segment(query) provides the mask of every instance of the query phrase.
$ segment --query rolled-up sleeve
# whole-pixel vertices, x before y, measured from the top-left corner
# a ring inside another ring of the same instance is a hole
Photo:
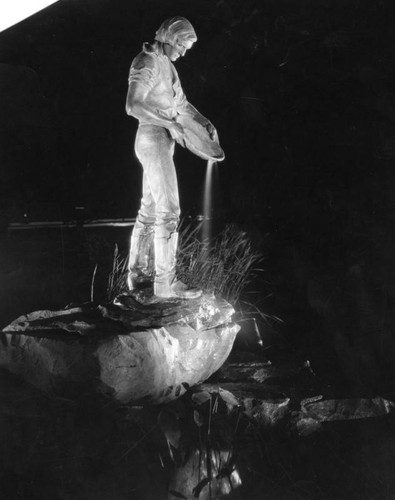
[[[128,81],[129,85],[133,83],[138,83],[146,87],[151,90],[157,83],[158,73],[158,69],[155,64],[153,58],[147,55],[133,61],[130,69]]]

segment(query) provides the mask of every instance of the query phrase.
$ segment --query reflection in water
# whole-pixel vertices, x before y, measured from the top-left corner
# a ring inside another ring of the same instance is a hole
[[[4,499],[77,500],[152,500],[172,500],[176,498],[220,498],[241,484],[233,458],[230,438],[234,424],[234,415],[226,425],[227,412],[225,403],[207,393],[204,401],[194,402],[190,396],[167,405],[142,407],[124,406],[86,394],[69,394],[70,397],[49,397],[23,384],[9,375],[1,374],[0,385],[0,490]]]
[[[218,390],[217,392],[199,391],[192,394],[190,401],[180,408],[178,401],[174,407],[168,406],[166,412],[173,411],[173,421],[167,417],[168,426],[161,426],[169,445],[169,449],[175,468],[169,487],[169,500],[180,498],[192,499],[197,498],[203,499],[222,498],[238,488],[242,483],[238,468],[234,451],[235,438],[240,416],[237,400],[227,391]],[[176,421],[183,423],[179,433],[175,432],[177,428]],[[174,436],[181,436],[175,443]]]
[[[24,384],[5,372],[0,372],[0,499],[11,500],[156,500],[198,499],[261,500],[341,499],[356,500],[361,498],[384,499],[395,490],[393,417],[388,414],[395,405],[381,398],[339,401],[310,398],[299,401],[294,397],[279,397],[273,386],[258,384],[250,382],[239,385],[239,401],[243,401],[242,411],[232,393],[215,384],[207,384],[171,403],[159,406],[136,407],[119,405],[110,400],[66,388],[69,392],[62,397],[46,395]]]
[[[237,468],[230,469],[231,459],[231,450],[226,450],[212,449],[208,450],[204,445],[202,448],[193,450],[186,463],[176,469],[174,476],[171,481],[169,491],[169,500],[180,498],[199,498],[203,500],[214,498],[222,498],[229,494],[241,485],[241,479]]]

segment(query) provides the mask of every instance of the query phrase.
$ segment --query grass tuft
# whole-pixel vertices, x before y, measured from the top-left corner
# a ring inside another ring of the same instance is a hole
[[[111,302],[118,296],[128,291],[127,285],[128,263],[128,254],[126,257],[121,255],[118,248],[118,245],[115,246],[113,257],[113,262],[111,271],[108,277],[106,295],[106,301]]]
[[[262,261],[262,255],[254,249],[246,233],[234,225],[229,225],[213,240],[200,241],[198,237],[200,226],[192,229],[188,225],[180,230],[180,242],[177,261],[177,274],[180,279],[191,286],[196,286],[207,292],[224,298],[233,304],[239,301],[241,294],[261,270],[258,266]]]

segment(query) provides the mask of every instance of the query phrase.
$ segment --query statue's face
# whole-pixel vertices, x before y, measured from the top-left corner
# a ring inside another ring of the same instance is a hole
[[[171,45],[167,43],[164,44],[164,51],[167,56],[170,60],[174,62],[175,61],[180,57],[184,56],[187,50],[188,50],[192,47],[193,43],[193,42],[186,40],[181,39],[177,39],[175,45]]]

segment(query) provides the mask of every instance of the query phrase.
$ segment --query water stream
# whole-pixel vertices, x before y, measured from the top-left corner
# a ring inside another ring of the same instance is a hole
[[[207,163],[204,192],[203,205],[203,215],[202,236],[202,241],[210,241],[212,234],[212,224],[213,202],[213,189],[214,181],[217,171],[217,163],[213,161],[209,160]]]

